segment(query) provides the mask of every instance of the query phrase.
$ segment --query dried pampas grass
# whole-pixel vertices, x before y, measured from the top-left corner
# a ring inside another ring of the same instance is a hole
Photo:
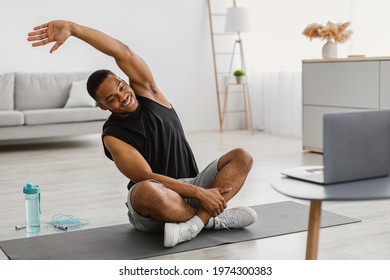
[[[349,39],[353,32],[351,30],[347,30],[351,22],[341,23],[333,23],[329,21],[325,26],[320,24],[314,23],[308,25],[304,30],[302,34],[309,38],[311,40],[315,38],[320,38],[323,40],[334,40],[335,42],[342,43],[346,42]]]

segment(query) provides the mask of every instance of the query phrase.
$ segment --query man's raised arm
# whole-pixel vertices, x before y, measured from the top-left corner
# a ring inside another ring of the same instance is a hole
[[[143,59],[137,55],[126,45],[120,41],[98,30],[77,24],[73,22],[62,20],[55,20],[35,27],[33,32],[28,33],[28,41],[33,42],[32,46],[36,47],[45,45],[50,43],[54,43],[50,51],[51,54],[58,49],[71,35],[87,43],[103,53],[114,58],[120,69],[128,76],[131,81],[132,86],[137,95],[141,95],[147,97],[155,96],[157,88],[152,74],[148,66]]]

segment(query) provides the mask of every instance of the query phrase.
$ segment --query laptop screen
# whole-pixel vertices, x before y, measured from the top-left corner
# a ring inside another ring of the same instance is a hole
[[[382,110],[378,111],[371,111],[324,114],[324,184],[330,183],[372,178],[374,177],[387,176],[390,172],[390,110]]]

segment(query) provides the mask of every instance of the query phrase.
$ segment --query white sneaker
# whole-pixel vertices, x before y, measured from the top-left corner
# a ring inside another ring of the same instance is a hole
[[[252,208],[239,206],[231,209],[226,209],[223,213],[218,216],[214,218],[215,225],[214,228],[217,229],[238,229],[246,227],[254,223],[257,219],[257,214]]]
[[[197,225],[187,222],[183,222],[185,223],[165,223],[164,234],[164,247],[173,247],[179,243],[190,240],[196,236],[200,232]]]

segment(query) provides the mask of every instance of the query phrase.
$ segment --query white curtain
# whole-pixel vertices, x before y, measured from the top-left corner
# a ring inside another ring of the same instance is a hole
[[[300,71],[272,71],[256,74],[256,83],[253,83],[253,88],[257,90],[252,94],[254,101],[253,103],[256,109],[254,111],[255,127],[273,134],[286,136],[301,137],[302,123],[301,75]]]

